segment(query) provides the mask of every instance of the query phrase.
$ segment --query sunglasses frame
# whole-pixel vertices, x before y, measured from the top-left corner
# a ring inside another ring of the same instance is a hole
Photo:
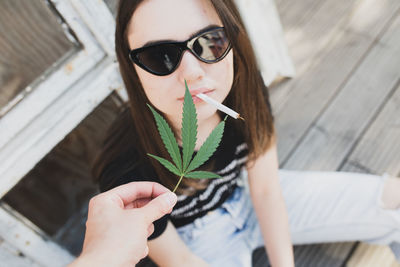
[[[210,64],[218,62],[222,60],[228,54],[231,49],[231,43],[228,39],[228,46],[225,52],[218,58],[214,60],[207,60],[202,58],[198,55],[196,53],[192,48],[194,43],[197,39],[203,35],[208,33],[222,30],[225,34],[224,27],[217,27],[210,29],[208,29],[192,37],[185,41],[179,42],[161,42],[154,44],[135,49],[134,49],[129,52],[129,59],[143,69],[155,75],[160,76],[165,76],[173,73],[177,69],[180,64],[184,51],[187,50],[198,59],[203,62]],[[163,45],[166,44],[172,45],[177,47],[179,51],[179,58],[176,64],[173,69],[166,73],[162,73],[151,70],[146,65],[141,62],[137,56],[141,52],[146,50],[146,49],[155,47],[156,46]]]

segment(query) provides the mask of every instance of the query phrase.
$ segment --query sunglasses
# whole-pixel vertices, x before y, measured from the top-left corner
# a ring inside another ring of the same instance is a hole
[[[199,60],[206,63],[215,63],[223,59],[228,53],[231,48],[231,44],[226,35],[223,27],[213,28],[214,29],[204,31],[188,40],[181,42],[162,42],[129,51],[129,58],[136,64],[143,69],[155,75],[162,76],[168,75],[174,72],[179,65],[184,51],[187,50],[193,54]]]

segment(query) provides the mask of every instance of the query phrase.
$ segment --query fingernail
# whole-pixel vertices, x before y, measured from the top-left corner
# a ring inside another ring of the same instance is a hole
[[[164,198],[165,198],[166,201],[169,207],[171,207],[175,205],[177,201],[177,197],[175,193],[169,192],[170,193],[166,193]]]

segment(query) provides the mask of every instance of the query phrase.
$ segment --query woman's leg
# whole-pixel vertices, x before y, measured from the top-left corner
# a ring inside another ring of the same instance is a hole
[[[219,208],[202,217],[197,219],[192,223],[183,227],[177,228],[178,233],[182,239],[192,252],[202,258],[213,267],[221,266],[240,267],[251,267],[252,248],[248,241],[249,232],[247,226],[250,213],[252,208],[250,200],[242,187],[238,187],[229,199]]]
[[[292,240],[294,244],[305,244],[325,242],[351,241],[358,240],[371,243],[390,245],[398,260],[400,261],[400,209],[390,207],[398,207],[394,203],[397,195],[393,194],[392,187],[384,187],[389,177],[343,172],[317,172],[280,170],[281,185],[289,216],[289,221]],[[390,202],[384,197],[393,196]]]

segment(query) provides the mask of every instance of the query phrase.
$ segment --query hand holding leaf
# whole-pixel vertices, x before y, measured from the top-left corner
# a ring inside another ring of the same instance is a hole
[[[185,80],[185,87],[186,87],[183,106],[182,127],[181,131],[182,135],[182,157],[177,143],[173,133],[170,127],[164,118],[159,114],[149,105],[148,105],[153,114],[156,121],[157,127],[163,142],[172,159],[173,163],[163,158],[151,154],[147,154],[159,161],[163,166],[176,175],[180,177],[173,191],[174,193],[179,185],[183,177],[199,179],[212,178],[220,178],[220,176],[211,172],[203,171],[194,171],[210,158],[220,143],[224,129],[226,118],[217,125],[200,148],[194,158],[192,159],[197,138],[197,116],[195,106],[187,85]]]

